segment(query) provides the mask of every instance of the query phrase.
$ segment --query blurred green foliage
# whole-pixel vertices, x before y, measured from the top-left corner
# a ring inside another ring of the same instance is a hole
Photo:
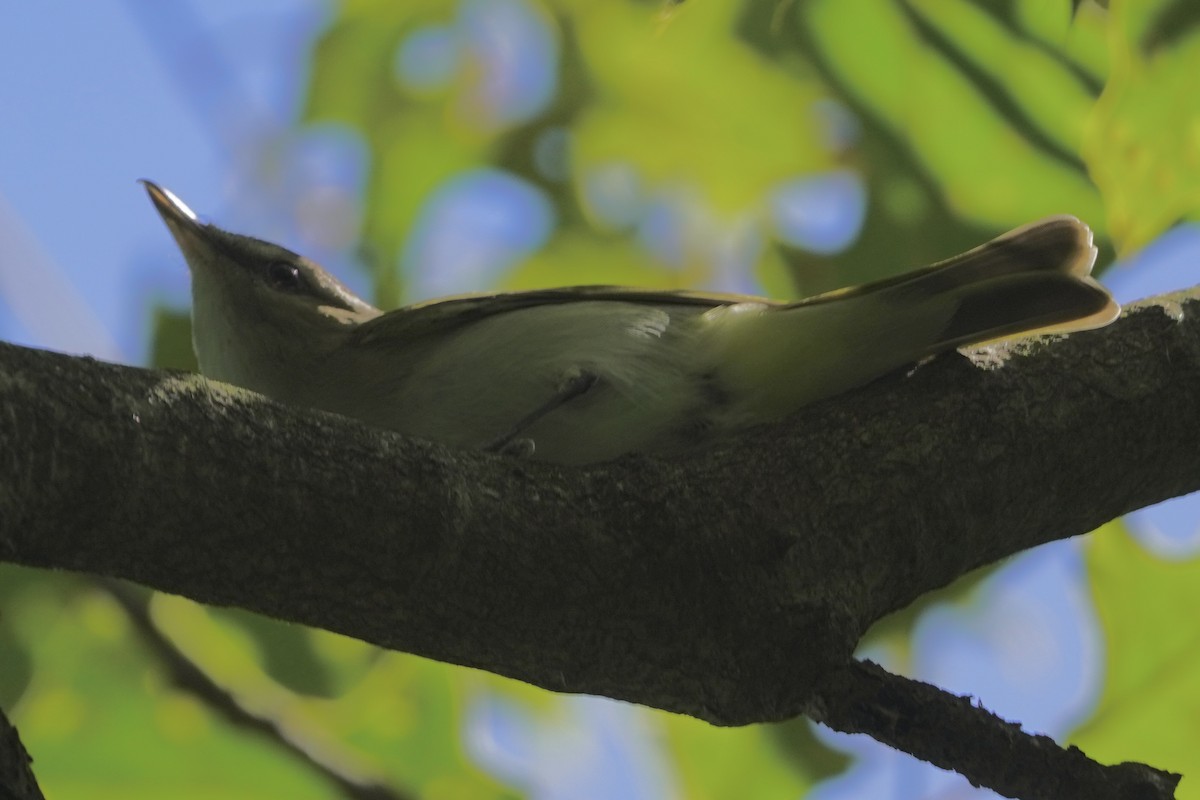
[[[1196,100],[1195,76],[1200,74],[1200,5],[1179,0],[1140,0],[1111,3],[1107,37],[1112,67],[1110,77],[1090,117],[1083,152],[1093,180],[1103,193],[1112,234],[1122,250],[1138,249],[1180,218],[1196,219],[1200,203],[1200,104]]]
[[[1166,561],[1146,553],[1119,521],[1098,530],[1087,543],[1086,560],[1095,603],[1105,636],[1105,677],[1102,698],[1092,715],[1070,737],[1071,742],[1102,762],[1140,761],[1185,775],[1176,796],[1181,800],[1200,797],[1200,752],[1197,722],[1200,718],[1200,634],[1193,612],[1200,597],[1200,559]]]
[[[778,295],[803,295],[875,278],[957,252],[1007,228],[1049,213],[1075,212],[1120,251],[1134,250],[1180,219],[1196,219],[1200,206],[1200,33],[1190,0],[1114,0],[1109,6],[1066,0],[689,0],[685,3],[576,0],[529,0],[558,48],[556,93],[538,112],[508,124],[487,115],[479,64],[468,62],[437,90],[400,85],[393,71],[396,49],[414,30],[451,24],[461,9],[455,0],[346,0],[338,6],[314,51],[301,126],[336,124],[361,137],[370,156],[360,231],[379,302],[392,307],[406,298],[406,276],[395,266],[433,191],[458,174],[489,165],[519,176],[547,193],[559,220],[548,243],[502,279],[507,288],[597,282],[665,286],[704,285],[718,277],[710,234],[749,226],[765,241],[754,266],[757,284]],[[50,797],[332,797],[334,792],[260,736],[231,728],[168,682],[109,596],[84,581],[4,567],[0,574],[0,701],[12,710]],[[494,676],[373,649],[343,637],[158,597],[154,617],[186,653],[243,701],[354,770],[427,798],[502,798],[525,793],[481,772],[463,749],[464,709],[480,696],[505,697],[547,725],[567,714],[564,698]],[[1100,708],[1072,739],[1101,760],[1135,759],[1183,771],[1196,768],[1197,634],[1178,621],[1197,596],[1196,562],[1166,564],[1144,553],[1115,525],[1092,536],[1088,565],[1107,639],[1105,689]],[[815,740],[806,721],[722,731],[691,719],[644,710],[643,718],[670,758],[675,780],[688,798],[797,797],[847,763]],[[783,242],[771,220],[768,198],[782,180],[841,169],[855,170],[867,188],[862,234],[840,254],[816,254]],[[642,191],[686,192],[699,214],[681,264],[665,264],[641,245],[633,229],[614,227],[598,217],[582,191],[591,170],[615,162],[633,167]],[[190,362],[185,322],[164,312],[156,324],[155,363],[186,368]],[[532,153],[546,131],[567,132],[566,172],[549,176]],[[849,110],[852,134],[831,144],[826,103]],[[903,641],[917,610],[879,627],[878,638]],[[971,593],[960,587],[928,602],[952,602]]]

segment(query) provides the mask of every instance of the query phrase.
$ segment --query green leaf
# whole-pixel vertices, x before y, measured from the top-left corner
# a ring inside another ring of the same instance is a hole
[[[911,4],[919,19],[937,32],[956,56],[978,71],[977,85],[982,81],[987,81],[996,98],[1012,104],[1008,120],[1027,124],[1031,133],[1070,157],[1075,157],[1082,142],[1084,125],[1094,101],[1093,93],[1077,74],[1064,67],[1061,57],[1015,33],[977,5],[963,0],[916,0]]]
[[[813,737],[804,721],[805,733],[789,728],[789,736],[781,740],[775,726],[762,725],[735,729],[717,728],[690,718],[674,715],[656,714],[664,725],[668,747],[675,757],[685,796],[691,800],[715,800],[732,797],[801,797],[820,779],[841,770],[848,763]],[[794,746],[796,750],[788,753],[784,748]]]
[[[297,761],[282,754],[258,734],[228,728],[199,703],[168,684],[154,661],[147,659],[124,614],[110,596],[83,581],[41,573],[36,587],[5,609],[4,624],[32,657],[33,679],[10,713],[34,759],[38,779],[48,797],[113,799],[162,798],[334,798],[336,793]]]
[[[1090,535],[1084,556],[1106,644],[1104,689],[1097,709],[1070,737],[1070,741],[1101,762],[1112,763],[1135,760],[1191,776],[1200,775],[1200,749],[1196,748],[1200,703],[1200,629],[1195,623],[1194,610],[1200,602],[1200,557],[1185,561],[1165,561],[1143,550],[1121,522],[1113,522]],[[1181,800],[1200,797],[1200,782],[1184,780],[1178,795]]]
[[[219,620],[207,608],[178,597],[156,594],[153,606],[155,620],[172,632],[172,638],[194,662],[253,711],[285,722],[291,736],[371,775],[383,775],[423,796],[431,794],[468,798],[500,798],[509,792],[483,773],[463,752],[459,728],[468,692],[464,690],[467,672],[455,667],[404,654],[376,651],[338,636],[341,663],[357,662],[353,671],[335,670],[352,679],[335,699],[298,695],[272,680],[260,663],[254,638],[242,628]],[[330,635],[314,633],[313,650],[329,657],[335,654]]]
[[[761,58],[733,32],[737,4],[723,1],[678,5],[667,22],[653,25],[652,10],[635,4],[597,2],[576,17],[576,29],[581,55],[598,97],[582,116],[578,126],[573,168],[577,176],[592,165],[615,160],[634,164],[649,185],[676,185],[695,191],[720,216],[757,208],[777,181],[832,166],[833,160],[821,143],[811,104],[825,93],[813,75],[790,74]]]
[[[339,5],[337,18],[321,36],[315,49],[303,120],[306,124],[335,123],[344,125],[364,139],[369,152],[369,180],[363,224],[364,248],[373,254],[377,302],[384,307],[395,307],[403,300],[404,290],[396,265],[398,255],[429,195],[445,180],[468,169],[486,163],[486,155],[501,131],[475,126],[460,97],[472,76],[462,73],[447,88],[431,92],[408,92],[393,75],[394,54],[407,34],[425,25],[444,24],[453,16],[456,5],[438,0],[399,3],[360,0]]]
[[[1200,220],[1200,94],[1196,90],[1196,76],[1200,74],[1200,26],[1181,18],[1178,29],[1166,35],[1180,5],[1170,0],[1114,0],[1110,7],[1109,40],[1111,75],[1089,119],[1083,154],[1106,205],[1109,230],[1120,252],[1137,250],[1181,219]]]
[[[154,308],[152,324],[150,365],[157,368],[176,369],[196,372],[198,368],[191,341],[191,323],[189,314],[160,306]]]
[[[814,44],[836,78],[867,112],[877,117],[913,153],[959,216],[986,227],[1008,228],[1047,214],[1070,212],[1096,223],[1102,218],[1100,200],[1073,151],[1087,109],[1085,88],[1068,66],[961,3],[904,5],[885,0],[814,0],[805,5],[805,22],[811,29]]]
[[[337,791],[299,760],[257,732],[231,725],[190,694],[177,689],[108,593],[79,578],[5,566],[0,570],[5,612],[0,617],[0,642],[27,661],[21,676],[5,676],[4,690],[13,693],[7,708],[34,758],[37,776],[48,797],[138,798],[336,798]],[[332,699],[300,696],[273,681],[257,662],[255,641],[237,626],[218,621],[211,611],[178,597],[155,594],[151,607],[155,621],[188,656],[247,708],[284,726],[289,736],[351,774],[393,782],[419,796],[495,800],[515,796],[473,764],[461,747],[461,715],[476,673],[410,656],[386,653],[343,637],[312,630],[313,648],[346,691]]]

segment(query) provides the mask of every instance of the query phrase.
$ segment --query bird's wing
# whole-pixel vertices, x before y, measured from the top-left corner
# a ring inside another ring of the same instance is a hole
[[[1048,218],[1022,226],[969,251],[936,264],[866,284],[836,290],[782,304],[756,296],[667,290],[652,290],[606,285],[581,286],[506,293],[483,293],[458,296],[416,304],[381,315],[359,326],[354,335],[356,344],[369,344],[380,339],[411,341],[442,334],[491,316],[543,305],[595,301],[606,301],[657,306],[683,306],[712,308],[743,303],[789,309],[827,304],[852,298],[879,294],[884,290],[912,290],[933,295],[979,279],[1044,272],[1059,273],[1103,292],[1088,278],[1095,256],[1091,230],[1076,218],[1064,215]],[[1109,300],[1087,320],[1107,321],[1115,315],[1117,306]],[[1070,329],[1095,326],[1090,323]]]
[[[748,302],[767,305],[778,305],[761,297],[733,294],[709,294],[687,291],[649,290],[616,286],[594,285],[505,293],[485,293],[462,295],[415,304],[382,315],[360,325],[353,335],[355,344],[368,345],[378,340],[393,341],[402,340],[412,342],[423,337],[440,335],[492,316],[543,305],[603,301],[660,306],[685,306],[710,308]]]

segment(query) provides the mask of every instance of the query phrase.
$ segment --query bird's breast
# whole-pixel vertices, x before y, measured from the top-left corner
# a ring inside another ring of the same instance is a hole
[[[414,436],[472,447],[485,446],[527,421],[517,437],[533,440],[537,459],[570,463],[608,460],[629,451],[647,449],[687,422],[703,398],[692,326],[698,312],[690,308],[677,314],[654,305],[605,301],[585,301],[534,307],[488,317],[426,344],[377,342],[356,356],[355,373],[366,377],[357,383],[343,376],[342,388],[355,408],[344,412]],[[594,375],[591,387],[555,406],[555,400],[576,374]]]

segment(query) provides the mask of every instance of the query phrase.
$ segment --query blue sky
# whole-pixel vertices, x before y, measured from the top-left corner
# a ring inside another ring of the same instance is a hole
[[[159,296],[185,308],[188,295],[186,274],[136,180],[145,177],[179,188],[191,204],[209,214],[224,216],[234,189],[241,183],[234,170],[256,138],[275,135],[293,118],[305,75],[307,44],[328,13],[324,3],[124,3],[102,0],[71,5],[69,13],[50,4],[14,4],[6,8],[0,39],[0,105],[7,119],[0,131],[0,334],[6,339],[134,363],[143,360],[150,305]]]

